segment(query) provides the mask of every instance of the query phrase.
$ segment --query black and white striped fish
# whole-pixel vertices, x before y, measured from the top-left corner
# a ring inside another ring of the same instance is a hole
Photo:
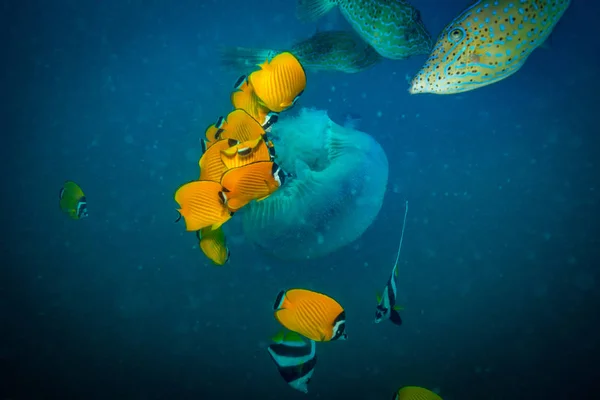
[[[305,340],[300,334],[293,332],[282,333],[282,332],[272,339],[275,343],[268,346],[268,350],[271,357],[275,363],[282,378],[293,388],[304,393],[308,393],[308,385],[312,377],[317,360],[315,342],[311,340]]]
[[[390,319],[395,325],[402,325],[402,320],[398,311],[403,308],[396,304],[397,298],[397,290],[396,279],[398,272],[397,268],[402,245],[408,209],[408,200],[405,203],[405,212],[401,236],[398,249],[396,261],[395,262],[390,276],[384,289],[382,294],[377,296],[377,303],[375,317],[375,323],[378,323],[385,319]]]

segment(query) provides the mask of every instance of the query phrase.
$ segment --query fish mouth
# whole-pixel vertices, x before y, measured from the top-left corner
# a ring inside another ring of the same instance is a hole
[[[417,87],[415,79],[413,79],[410,84],[407,90],[408,90],[409,94],[413,95],[415,94],[419,94],[424,92],[424,90]]]

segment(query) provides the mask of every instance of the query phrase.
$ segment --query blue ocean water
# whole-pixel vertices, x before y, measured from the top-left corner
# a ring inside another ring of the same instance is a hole
[[[434,388],[445,399],[571,399],[598,398],[592,388],[600,377],[598,331],[600,234],[598,226],[600,191],[597,94],[600,90],[600,52],[595,17],[600,9],[589,2],[575,0],[553,33],[550,49],[537,49],[520,72],[501,83],[455,96],[409,95],[407,77],[415,73],[427,57],[384,62],[360,74],[308,73],[308,86],[297,106],[325,109],[341,123],[349,112],[383,145],[391,165],[388,189],[380,216],[358,241],[327,257],[307,262],[284,262],[270,258],[245,240],[238,225],[231,223],[231,264],[214,268],[197,247],[195,236],[173,221],[178,217],[172,195],[180,184],[197,178],[198,141],[207,126],[230,108],[229,94],[238,74],[220,67],[217,46],[285,47],[313,33],[316,25],[297,22],[294,2],[55,1],[3,1],[0,6],[5,47],[3,62],[3,230],[0,287],[0,396],[4,399],[207,399],[252,398],[387,399],[403,384]],[[272,304],[280,288],[303,287],[328,293],[345,306],[349,340],[318,345],[319,361],[307,395],[295,391],[281,379],[265,348],[280,327],[272,315]],[[397,282],[404,325],[373,324],[377,292],[382,290],[395,258],[406,199],[411,203]],[[412,0],[434,36],[467,5],[462,1]],[[58,209],[58,191],[66,178],[78,182],[87,195],[90,218],[71,221]],[[328,28],[350,29],[336,10],[321,23]]]

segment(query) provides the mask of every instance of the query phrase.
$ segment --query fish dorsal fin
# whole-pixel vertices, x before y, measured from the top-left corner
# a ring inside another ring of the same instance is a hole
[[[393,269],[395,270],[395,276],[397,276],[397,266],[399,261],[404,234],[405,230],[407,214],[408,210],[408,202],[406,199],[405,204],[405,211],[402,228],[397,255],[394,265]]]
[[[264,62],[264,63],[256,65],[259,67],[263,70],[270,70],[271,68],[268,57],[266,58]]]

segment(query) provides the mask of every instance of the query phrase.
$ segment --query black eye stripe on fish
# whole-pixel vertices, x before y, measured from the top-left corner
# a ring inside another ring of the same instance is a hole
[[[234,84],[234,90],[239,90],[241,86],[243,86],[247,81],[247,76],[245,75],[241,75]]]

